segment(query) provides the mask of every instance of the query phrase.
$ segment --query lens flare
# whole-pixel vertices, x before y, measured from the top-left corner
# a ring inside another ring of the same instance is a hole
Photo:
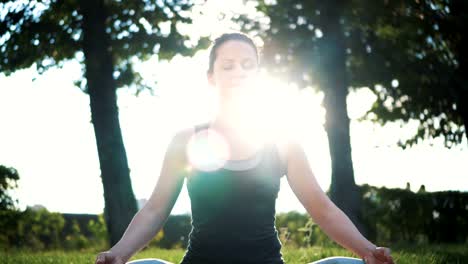
[[[252,89],[244,89],[237,99],[239,103],[235,104],[236,109],[233,112],[237,114],[237,119],[242,121],[238,122],[240,131],[249,131],[246,140],[255,145],[262,141],[272,141],[296,138],[298,133],[305,122],[305,117],[301,108],[301,95],[297,88],[285,84],[271,77],[265,77],[263,78],[258,78],[254,86],[250,87]]]
[[[229,158],[229,146],[222,136],[218,133],[212,129],[205,129],[194,134],[189,141],[187,147],[187,154],[191,167],[199,170],[208,171],[212,171],[221,168]]]
[[[226,101],[220,100],[217,108],[226,112],[230,122],[235,127],[233,133],[240,137],[239,141],[243,148],[252,150],[253,154],[266,144],[276,142],[285,142],[289,140],[298,138],[311,117],[304,115],[307,103],[304,99],[304,94],[299,92],[297,88],[270,77],[258,79],[248,87],[241,86],[236,90],[229,91],[230,95]],[[187,154],[191,168],[206,171],[212,171],[224,167],[225,163],[231,160],[233,146],[229,145],[230,141],[215,129],[205,129],[192,136],[187,146]]]

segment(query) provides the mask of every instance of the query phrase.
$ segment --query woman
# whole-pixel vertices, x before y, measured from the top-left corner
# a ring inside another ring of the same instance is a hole
[[[220,104],[219,111],[212,121],[177,133],[170,143],[165,155],[160,177],[150,198],[143,208],[133,218],[121,240],[108,251],[99,254],[95,263],[124,263],[134,254],[148,243],[160,229],[171,211],[186,178],[192,209],[192,230],[189,237],[189,244],[181,264],[239,263],[276,264],[284,263],[280,252],[281,246],[274,224],[275,218],[275,202],[279,189],[280,177],[286,175],[291,188],[314,220],[332,239],[359,256],[368,264],[393,263],[389,249],[376,246],[363,237],[345,214],[333,204],[319,186],[300,145],[292,140],[280,142],[265,135],[254,137],[255,128],[245,124],[250,112],[241,107],[251,92],[253,80],[257,77],[259,58],[256,45],[249,37],[241,33],[229,33],[216,39],[210,51],[209,68],[207,74],[208,82],[217,89]],[[228,152],[210,151],[217,158],[215,163],[197,162],[196,154],[191,156],[189,146],[201,135],[214,141],[219,134],[226,143]],[[338,258],[333,260],[324,260],[318,263],[351,263],[352,258]],[[162,260],[152,260],[152,263],[169,263]],[[191,170],[186,170],[188,165],[192,165]]]

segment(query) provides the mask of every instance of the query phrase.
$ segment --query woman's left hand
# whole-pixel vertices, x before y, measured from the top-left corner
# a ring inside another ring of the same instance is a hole
[[[376,247],[375,249],[371,251],[368,255],[363,258],[365,263],[368,264],[394,264],[393,259],[391,256],[391,252],[389,248],[383,247]]]

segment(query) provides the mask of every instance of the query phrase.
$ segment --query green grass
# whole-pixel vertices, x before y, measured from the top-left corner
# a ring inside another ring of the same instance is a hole
[[[427,264],[435,264],[468,263],[468,245],[435,245],[422,247],[418,246],[404,245],[406,246],[394,246],[392,254],[397,264],[412,264],[416,263]],[[61,251],[29,252],[25,250],[17,251],[0,251],[0,263],[12,263],[17,264],[22,263],[35,264],[58,263],[68,264],[89,263],[93,263],[96,255],[97,250],[71,251]],[[331,256],[354,256],[349,252],[340,248],[326,247],[294,248],[284,247],[282,251],[287,264],[305,264],[323,258]],[[184,249],[178,249],[168,250],[155,248],[152,248],[141,251],[131,259],[146,258],[161,258],[178,264],[184,253]]]

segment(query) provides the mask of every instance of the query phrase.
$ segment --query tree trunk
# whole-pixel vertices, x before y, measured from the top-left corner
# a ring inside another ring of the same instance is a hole
[[[466,80],[461,81],[461,79],[458,84],[455,88],[457,91],[457,110],[461,116],[463,121],[463,123],[465,130],[465,135],[468,143],[468,104],[467,106],[468,98],[468,82],[466,82]],[[464,75],[457,75],[462,77],[468,75],[468,71],[466,69],[462,69],[462,63],[460,63],[460,72],[464,72]],[[465,58],[460,61],[466,60],[466,58]]]
[[[113,62],[109,42],[109,37],[105,30],[106,15],[103,0],[86,0],[82,2],[83,22],[83,49],[85,57],[86,76],[92,116],[92,122],[94,127],[104,192],[105,208],[104,212],[111,245],[115,244],[120,239],[129,223],[137,211],[137,206],[130,179],[128,164],[119,122],[115,81],[113,77]]]
[[[455,89],[457,104],[457,111],[462,118],[465,130],[465,135],[468,142],[468,78],[467,80],[468,72],[468,51],[467,47],[468,43],[468,37],[464,34],[455,31],[452,36],[453,28],[459,29],[463,28],[466,22],[463,18],[465,13],[468,8],[468,4],[463,1],[450,1],[449,5],[452,19],[448,24],[452,28],[444,28],[444,32],[450,32],[447,38],[453,39],[457,39],[457,35],[461,35],[459,41],[454,41],[455,46],[454,48],[457,55],[457,59],[459,66],[456,72]]]
[[[349,83],[347,78],[345,49],[346,49],[342,26],[340,23],[341,11],[344,4],[327,4],[327,8],[323,11],[323,15],[328,21],[323,26],[324,33],[323,38],[320,42],[319,46],[322,87],[324,94],[324,106],[326,110],[326,122],[325,127],[328,137],[332,168],[332,178],[330,190],[331,199],[351,220],[364,235],[368,234],[367,228],[363,225],[361,207],[361,197],[359,189],[355,184],[351,152],[350,137],[350,120],[347,113],[347,105],[346,101]]]
[[[461,39],[457,48],[457,53],[459,54],[458,58],[459,62],[458,74],[458,81],[456,89],[458,98],[457,108],[462,118],[465,130],[465,134],[468,143],[468,82],[467,78],[468,74],[468,51],[467,47],[468,43],[468,38],[466,34],[462,34]]]

